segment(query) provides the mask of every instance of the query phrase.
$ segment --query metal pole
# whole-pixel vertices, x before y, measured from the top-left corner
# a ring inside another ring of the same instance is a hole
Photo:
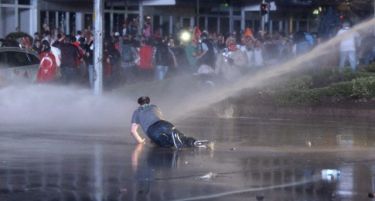
[[[245,19],[245,8],[243,7],[241,7],[241,30],[244,31],[245,29],[245,22],[246,24]]]
[[[104,0],[95,0],[94,3],[94,34],[94,67],[96,74],[94,82],[94,94],[97,95],[101,95],[103,90],[103,66],[102,62],[103,58],[103,24],[104,4]]]
[[[14,4],[15,6],[14,5],[15,13],[15,18],[16,22],[15,26],[16,24],[15,29],[18,33],[19,32],[21,31],[20,23],[19,10],[19,4],[18,0],[16,0]]]
[[[231,5],[229,8],[229,29],[230,33],[232,33],[234,28],[233,27],[233,8]]]
[[[30,34],[34,34],[35,32],[39,32],[40,28],[40,21],[39,8],[38,4],[39,4],[37,0],[32,0],[31,2],[30,15],[29,24],[30,22],[29,28],[29,32]]]
[[[262,12],[261,14],[262,11],[260,11],[261,15],[261,28],[262,33],[264,33],[265,27],[265,15],[262,15]],[[264,4],[265,2],[265,0],[261,0],[263,1],[260,3]]]
[[[143,26],[144,22],[144,11],[143,6],[143,2],[142,0],[139,4],[139,29],[138,31],[139,35],[142,35]]]

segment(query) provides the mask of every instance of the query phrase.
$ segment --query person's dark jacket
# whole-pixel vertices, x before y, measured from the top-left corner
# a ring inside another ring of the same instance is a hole
[[[200,49],[202,48],[202,43],[204,43],[206,44],[208,49],[206,53],[198,60],[198,64],[201,65],[203,64],[211,66],[213,69],[215,66],[215,55],[213,43],[209,39],[205,39],[202,41],[203,42],[198,44]]]
[[[89,42],[91,43],[85,44],[84,44],[83,48],[85,51],[84,59],[86,64],[89,65],[93,65],[94,63],[94,54],[93,41]]]
[[[173,65],[173,56],[170,52],[168,45],[162,42],[161,42],[156,45],[155,60],[155,65],[166,66],[172,67]]]
[[[79,51],[77,47],[70,43],[61,43],[59,46],[59,47],[61,51],[61,68],[67,68],[65,67],[72,68],[77,68],[77,59],[80,55]]]

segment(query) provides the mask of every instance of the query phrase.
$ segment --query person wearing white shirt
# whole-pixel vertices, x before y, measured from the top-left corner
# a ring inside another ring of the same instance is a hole
[[[344,22],[342,28],[338,31],[337,35],[343,35],[343,37],[340,43],[340,53],[339,68],[341,71],[344,67],[347,60],[349,61],[350,65],[350,66],[353,71],[356,70],[357,64],[357,60],[356,51],[357,41],[359,41],[359,35],[357,32],[353,31],[350,30],[350,23],[346,22]]]

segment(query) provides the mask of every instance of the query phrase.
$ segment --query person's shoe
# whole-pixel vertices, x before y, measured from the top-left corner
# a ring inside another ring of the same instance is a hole
[[[172,134],[172,138],[174,145],[176,149],[179,149],[183,147],[183,143],[178,134],[178,133],[173,131]]]
[[[203,148],[208,148],[213,149],[213,142],[211,142],[207,140],[196,140],[194,143],[194,147]]]

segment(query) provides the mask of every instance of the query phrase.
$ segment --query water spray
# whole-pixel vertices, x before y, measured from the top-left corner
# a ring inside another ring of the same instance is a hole
[[[307,67],[303,65],[306,61],[310,61],[324,55],[329,51],[330,51],[343,39],[351,34],[351,33],[367,29],[375,24],[375,19],[372,19],[355,26],[349,31],[333,38],[317,46],[309,52],[298,57],[290,61],[284,63],[278,66],[269,67],[258,73],[253,75],[244,76],[236,82],[230,85],[224,86],[216,91],[211,91],[211,93],[205,92],[199,95],[191,96],[185,99],[186,101],[180,104],[184,106],[184,110],[179,110],[180,114],[174,114],[174,118],[179,119],[185,118],[188,115],[186,115],[205,108],[210,105],[220,102],[231,96],[238,94],[241,90],[264,86],[264,82],[268,80],[273,80],[279,77],[298,70],[300,70]]]

